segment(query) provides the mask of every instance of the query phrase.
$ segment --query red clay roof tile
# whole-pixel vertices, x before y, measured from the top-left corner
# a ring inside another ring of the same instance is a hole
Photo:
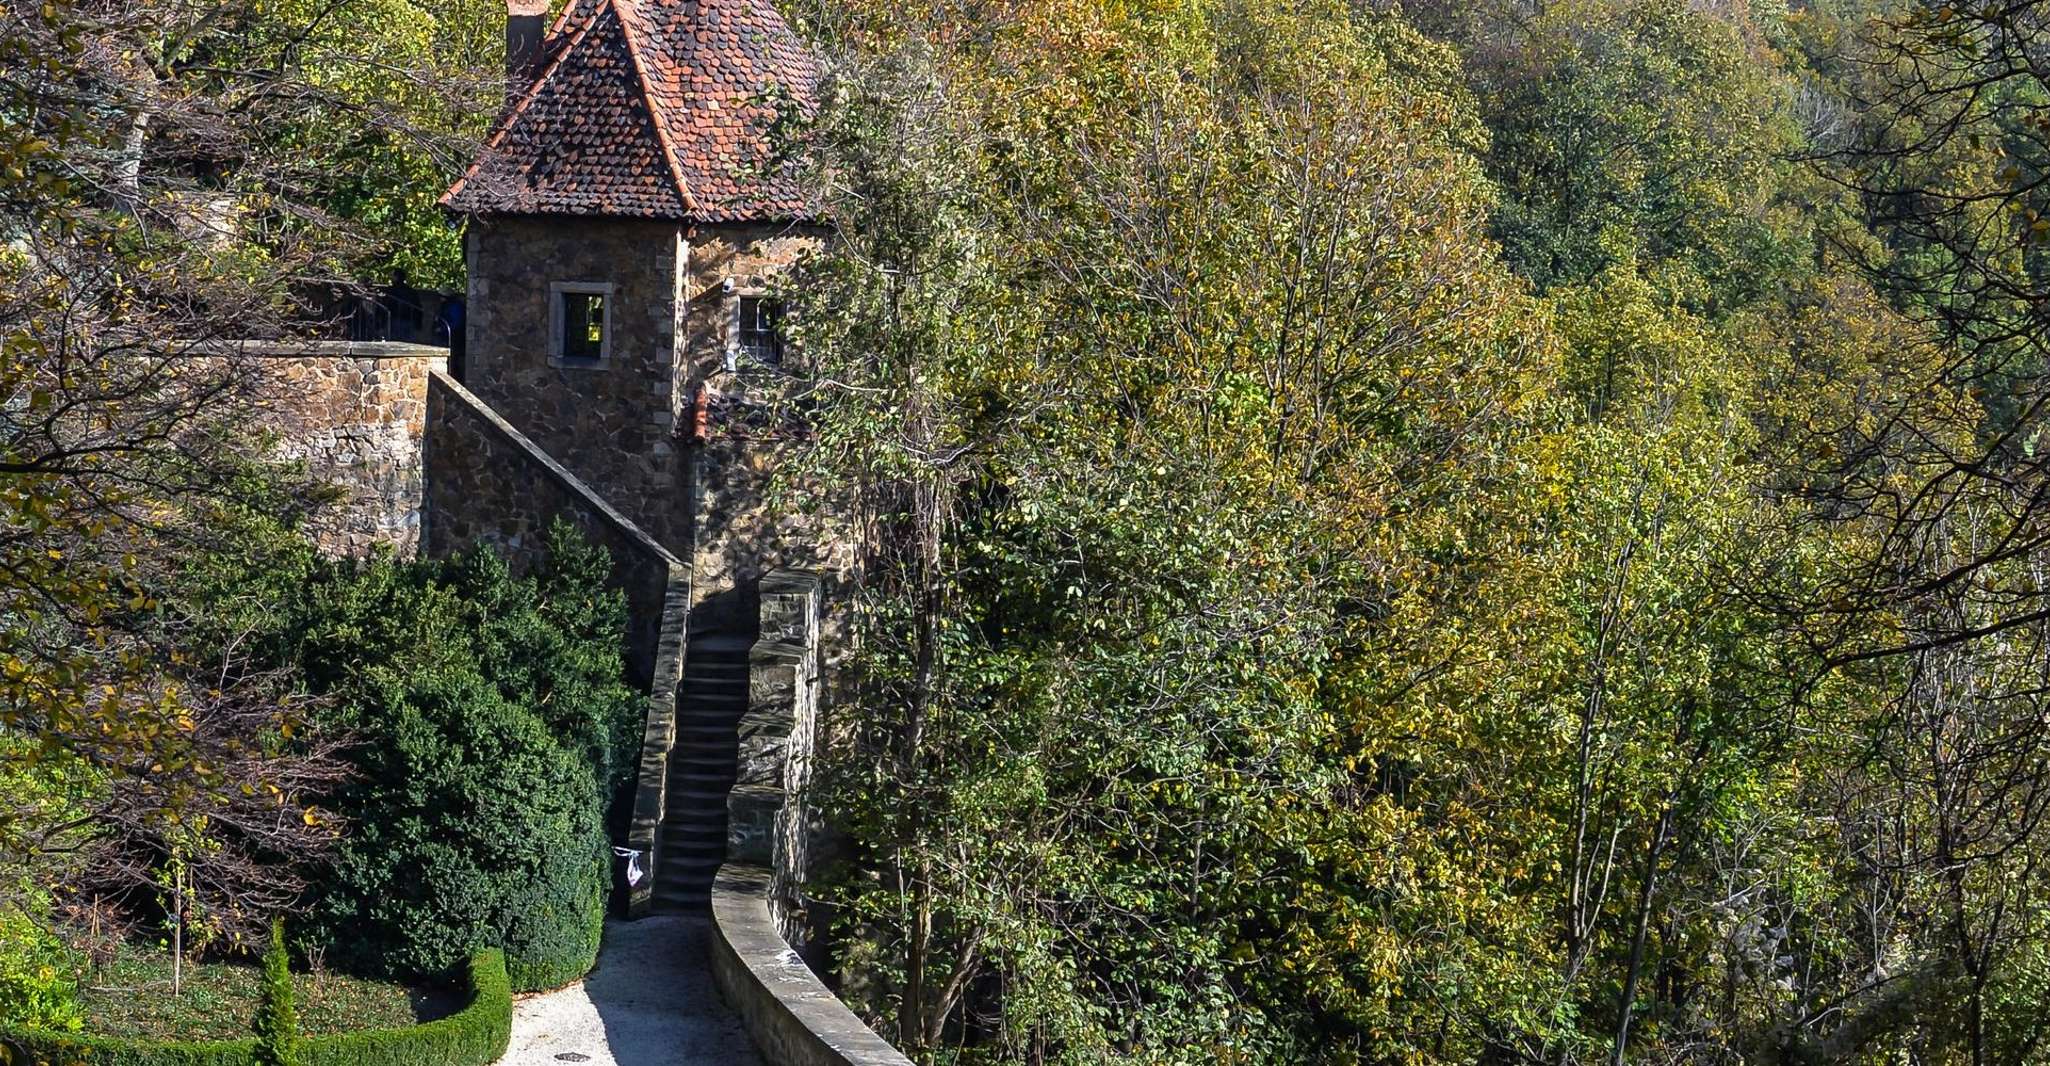
[[[766,0],[573,0],[543,47],[540,74],[512,108],[483,153],[442,200],[454,210],[475,214],[559,214],[670,218],[708,222],[803,219],[814,214],[789,161],[778,156],[773,124],[792,109],[805,114],[815,105],[818,70],[814,58]]]

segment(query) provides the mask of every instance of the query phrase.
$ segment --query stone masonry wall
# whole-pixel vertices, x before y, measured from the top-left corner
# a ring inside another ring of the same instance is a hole
[[[749,629],[757,613],[751,593],[763,575],[783,567],[843,575],[852,561],[844,537],[836,536],[822,515],[836,512],[821,499],[808,498],[798,486],[773,487],[778,465],[796,444],[785,437],[789,428],[763,418],[753,407],[765,398],[766,371],[743,365],[729,372],[726,353],[735,346],[739,299],[745,296],[775,296],[787,272],[819,247],[819,233],[778,225],[699,227],[691,232],[684,395],[694,398],[702,388],[711,398],[706,440],[695,448],[691,503],[697,524],[691,550],[700,595],[694,625],[698,629]],[[801,351],[786,352],[786,369],[802,372]]]
[[[646,683],[657,655],[672,569],[684,565],[609,503],[599,490],[585,484],[463,387],[443,375],[435,375],[428,393],[423,549],[430,556],[446,556],[478,544],[492,545],[522,570],[540,558],[547,528],[556,517],[566,518],[615,557],[615,583],[627,593],[634,629],[627,643],[630,667],[636,680]]]
[[[754,623],[754,580],[779,565],[844,572],[847,560],[806,516],[807,508],[770,500],[770,482],[780,448],[774,430],[745,424],[749,374],[726,371],[741,296],[772,294],[780,276],[819,244],[816,232],[775,225],[700,226],[685,232],[667,223],[575,218],[497,218],[474,220],[470,233],[470,293],[466,387],[695,570],[694,628],[748,631]],[[566,366],[550,359],[552,285],[564,282],[610,284],[610,353],[600,366]],[[702,389],[714,399],[707,443],[692,442],[696,401]]]
[[[750,652],[748,710],[740,722],[736,782],[728,797],[727,860],[766,867],[771,873],[770,903],[785,941],[802,945],[809,933],[801,913],[802,887],[808,876],[816,830],[804,801],[816,750],[822,682],[822,585],[818,575],[779,570],[761,579],[759,636]]]
[[[729,799],[728,859],[715,880],[712,903],[714,932],[710,962],[716,983],[766,1060],[788,1066],[911,1066],[910,1061],[869,1028],[820,981],[793,947],[806,932],[801,892],[817,827],[803,797],[811,771],[820,699],[822,585],[817,575],[783,571],[765,575],[760,584],[760,636],[751,653],[749,710],[740,727],[739,780]]]
[[[644,857],[643,871],[652,871],[664,810],[668,762],[676,734],[676,707],[686,647],[691,578],[686,565],[453,379],[436,374],[428,392],[424,545],[429,555],[445,555],[480,543],[495,546],[520,567],[532,565],[544,545],[545,530],[557,518],[567,519],[614,557],[613,583],[626,592],[631,617],[626,642],[629,674],[646,694],[643,744],[625,846]],[[628,882],[623,864],[617,868],[628,914],[644,911],[652,894],[653,877]]]
[[[578,218],[495,218],[473,220],[468,236],[470,269],[465,384],[484,402],[672,551],[688,544],[688,513],[677,506],[687,487],[676,429],[678,413],[676,340],[681,328],[681,286],[688,250],[677,225],[657,222]],[[607,306],[609,353],[598,364],[574,365],[551,359],[553,287],[566,282],[611,285]]]
[[[325,552],[342,555],[364,555],[377,545],[389,545],[402,556],[412,556],[419,546],[423,484],[421,450],[426,421],[426,392],[430,374],[446,369],[447,349],[388,343],[333,343],[304,347],[246,348],[242,357],[259,360],[264,394],[258,398],[261,410],[250,412],[278,433],[277,458],[304,462],[313,475],[334,485],[342,496],[336,504],[313,514],[307,530]]]

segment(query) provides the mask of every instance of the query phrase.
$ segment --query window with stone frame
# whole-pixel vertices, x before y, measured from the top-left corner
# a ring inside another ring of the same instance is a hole
[[[610,341],[609,321],[612,310],[612,285],[605,283],[558,282],[551,285],[553,304],[551,309],[552,333],[550,346],[553,359],[560,364],[572,366],[593,366],[601,364],[609,357]]]
[[[768,296],[741,296],[738,301],[738,315],[736,346],[738,353],[747,363],[758,367],[777,368],[782,365],[785,345],[782,330],[783,307],[781,301]]]

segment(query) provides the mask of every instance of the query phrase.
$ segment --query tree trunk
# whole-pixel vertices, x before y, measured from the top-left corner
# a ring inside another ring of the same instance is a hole
[[[145,109],[139,109],[130,115],[123,135],[121,153],[113,172],[115,191],[121,208],[131,213],[138,211],[141,199],[140,180],[142,161],[148,130],[153,121],[153,113]]]
[[[1645,871],[1639,889],[1631,949],[1623,987],[1619,995],[1617,1030],[1611,1056],[1611,1066],[1623,1066],[1629,1033],[1633,1018],[1634,1001],[1641,974],[1651,911],[1659,868],[1671,828],[1674,794],[1669,793],[1660,816],[1648,853]]]
[[[183,934],[185,923],[185,908],[184,871],[181,865],[174,868],[174,898],[172,940],[173,969],[172,980],[174,997],[182,995]]]

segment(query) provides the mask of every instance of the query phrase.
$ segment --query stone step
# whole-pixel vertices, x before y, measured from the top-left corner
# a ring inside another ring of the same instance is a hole
[[[747,656],[721,657],[700,656],[687,657],[685,669],[687,675],[719,676],[723,677],[746,676],[752,663]]]
[[[694,743],[716,743],[723,747],[731,747],[737,750],[741,714],[735,711],[693,710],[688,712],[679,711],[675,721],[679,730],[686,728],[707,731],[720,731],[724,735],[717,741],[694,739]]]
[[[698,693],[687,693],[679,698],[678,703],[679,712],[690,710],[715,710],[732,713],[737,715],[745,712],[748,700],[735,696],[721,696]]]
[[[696,657],[687,659],[684,668],[684,677],[689,678],[705,678],[729,681],[744,681],[750,673],[751,663],[744,657],[728,659]]]
[[[723,687],[695,684],[687,679],[679,689],[677,697],[680,703],[693,701],[722,702],[745,704],[750,698],[745,686],[736,685]]]
[[[653,909],[655,913],[695,913],[708,910],[710,901],[710,889],[707,885],[703,890],[696,890],[669,892],[658,892],[653,898]]]
[[[724,862],[726,851],[726,842],[722,839],[714,841],[678,841],[666,843],[662,850],[659,871],[697,869],[707,865],[716,866]]]
[[[670,789],[686,792],[701,791],[712,792],[723,796],[735,780],[735,773],[702,772],[688,767],[673,767],[668,776]]]
[[[692,830],[716,831],[723,834],[727,819],[727,814],[724,807],[679,812],[673,809],[662,827],[665,833],[674,828],[686,828]]]
[[[678,691],[675,740],[669,758],[665,820],[661,828],[652,904],[657,912],[700,913],[708,907],[712,880],[725,858],[728,823],[727,799],[736,778],[739,741],[737,727],[748,705],[751,637],[725,632],[692,634],[686,649],[684,677]]]
[[[678,729],[689,728],[710,730],[715,729],[724,730],[727,736],[737,739],[737,730],[743,715],[739,709],[680,709],[675,719]]]
[[[716,661],[697,660],[686,664],[684,676],[691,679],[705,679],[732,682],[744,682],[750,675],[750,665],[746,660]]]
[[[667,842],[673,840],[681,842],[700,841],[715,841],[723,844],[726,833],[725,819],[711,819],[667,822],[662,828],[662,841]]]
[[[697,670],[706,668],[735,669],[744,670],[750,665],[751,657],[747,649],[706,648],[694,646],[686,649],[685,662],[686,670]]]
[[[673,812],[681,810],[702,809],[717,809],[723,813],[730,788],[723,786],[715,790],[693,787],[668,789],[665,798],[668,809]]]

